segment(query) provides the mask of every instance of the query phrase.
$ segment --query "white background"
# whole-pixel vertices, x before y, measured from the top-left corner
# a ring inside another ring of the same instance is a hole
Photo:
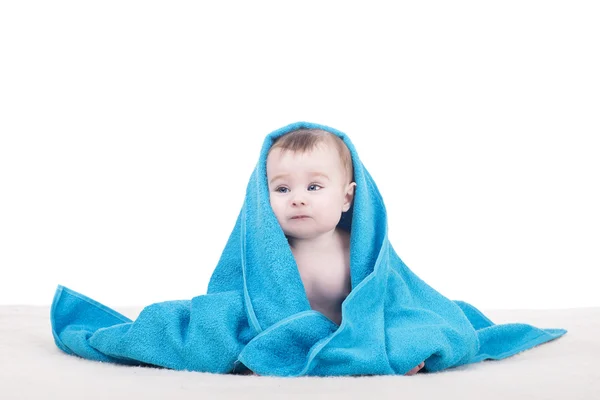
[[[109,306],[142,305],[164,300],[187,299],[206,292],[207,283],[235,222],[264,137],[276,128],[301,120],[330,125],[348,134],[383,195],[389,214],[389,238],[401,258],[418,275],[448,298],[467,301],[481,308],[558,308],[600,306],[597,272],[600,266],[600,145],[600,11],[595,1],[411,2],[358,2],[338,1],[254,2],[103,1],[1,2],[0,17],[0,304],[50,304],[57,284],[68,286]]]

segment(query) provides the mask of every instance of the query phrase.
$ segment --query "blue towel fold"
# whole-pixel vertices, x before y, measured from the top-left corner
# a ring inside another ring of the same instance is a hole
[[[154,365],[173,369],[223,373],[248,368],[260,375],[285,376],[381,375],[404,374],[425,360],[424,371],[431,372],[488,359],[501,359],[564,335],[565,329],[541,329],[522,323],[496,325],[467,302],[449,300],[416,276],[399,257],[388,240],[386,209],[376,184],[360,160],[352,143],[344,133],[322,125],[300,122],[279,129],[265,138],[257,165],[250,178],[242,208],[210,281],[206,294],[188,300],[157,303],[145,307],[135,321],[81,294],[59,285],[51,309],[51,324],[56,345],[66,353],[93,360],[132,365]],[[267,154],[274,140],[284,134],[300,128],[322,129],[338,135],[350,150],[357,185],[353,204],[339,225],[350,232],[350,262],[352,290],[342,305],[342,322],[339,326],[319,312],[311,309],[296,263],[286,238],[270,206],[266,169]]]

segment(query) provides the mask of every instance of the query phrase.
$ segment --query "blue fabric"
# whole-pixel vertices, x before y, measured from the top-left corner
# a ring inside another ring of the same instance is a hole
[[[265,137],[258,162],[250,178],[242,208],[209,283],[207,294],[182,301],[168,301],[147,306],[134,321],[88,297],[62,286],[58,286],[51,310],[52,329],[56,344],[64,352],[93,360],[126,364],[156,365],[173,369],[226,373],[246,367],[261,375],[284,376],[328,376],[337,375],[404,374],[425,360],[425,371],[431,372],[488,359],[502,359],[566,334],[565,329],[541,329],[522,323],[496,325],[467,302],[449,300],[415,275],[398,256],[388,240],[387,216],[383,200],[374,181],[360,160],[354,146],[344,133],[322,125],[300,122],[279,129]],[[343,216],[339,225],[350,232],[350,253],[352,290],[342,305],[343,320],[339,326],[320,313],[311,309],[291,250],[270,206],[266,170],[267,153],[275,138],[298,128],[320,128],[338,135],[347,145],[352,155],[356,184],[354,204]]]

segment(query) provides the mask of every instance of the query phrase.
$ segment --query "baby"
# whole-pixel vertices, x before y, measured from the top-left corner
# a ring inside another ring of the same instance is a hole
[[[280,137],[272,146],[267,157],[267,175],[271,206],[278,221],[288,240],[302,279],[311,308],[320,312],[339,325],[341,321],[341,304],[351,290],[349,259],[349,233],[337,226],[342,214],[350,209],[356,184],[353,180],[352,160],[349,151],[341,139],[328,132],[312,129],[301,129]]]
[[[353,201],[356,184],[353,180],[353,171],[351,154],[341,138],[331,133],[317,129],[300,129],[279,137],[270,148],[267,159],[267,175],[271,207],[291,247],[311,308],[320,312],[340,326],[342,318],[341,304],[351,291],[350,266],[350,233],[337,226],[343,213],[349,210]],[[406,374],[412,375],[418,372],[425,364],[421,363]]]

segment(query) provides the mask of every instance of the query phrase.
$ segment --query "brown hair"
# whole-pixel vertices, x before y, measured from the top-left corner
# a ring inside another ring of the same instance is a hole
[[[269,154],[273,150],[279,148],[284,151],[301,152],[305,152],[313,150],[319,144],[332,144],[337,148],[340,158],[342,166],[346,174],[347,183],[354,181],[353,173],[352,158],[349,150],[341,138],[334,134],[321,129],[315,129],[301,128],[283,135],[276,139],[269,150]]]

